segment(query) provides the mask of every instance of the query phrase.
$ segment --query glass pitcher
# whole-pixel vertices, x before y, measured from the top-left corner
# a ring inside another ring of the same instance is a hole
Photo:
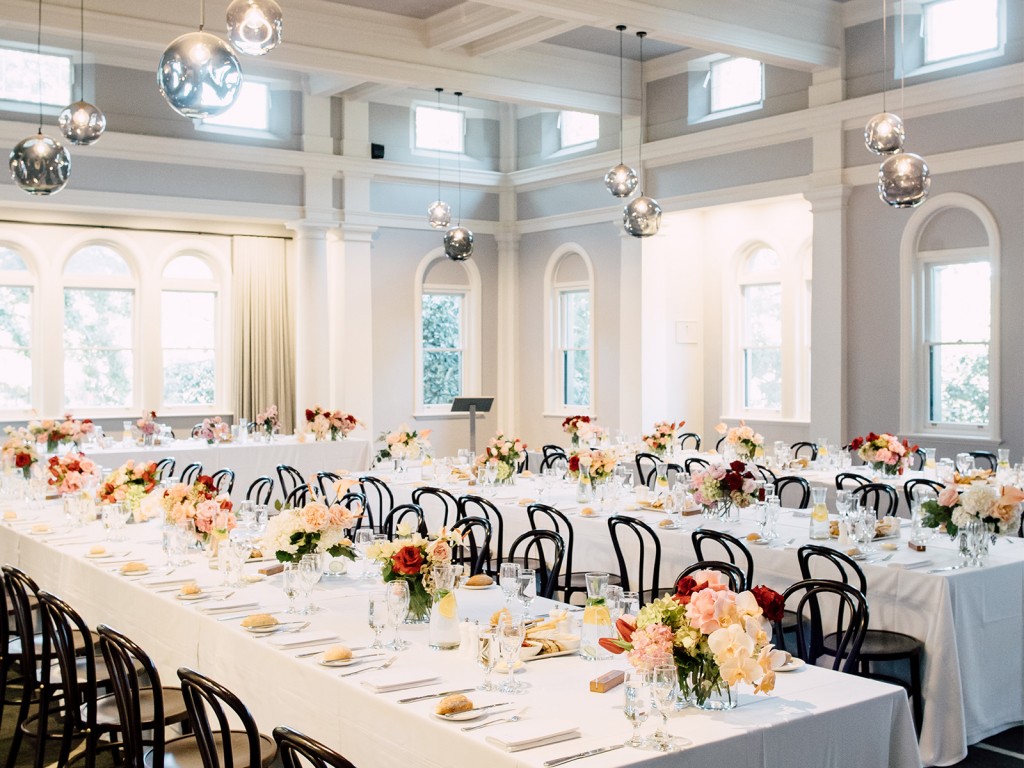
[[[809,538],[817,540],[828,539],[830,534],[829,526],[828,511],[826,504],[827,487],[811,487],[813,504],[810,521]]]
[[[455,569],[450,565],[436,566],[431,569],[431,577],[433,581],[433,600],[431,608],[429,627],[429,647],[438,650],[451,650],[457,648],[460,643],[458,608],[454,590]]]
[[[581,626],[581,637],[580,656],[587,660],[607,660],[612,654],[600,647],[599,640],[606,637],[613,637],[614,629],[606,597],[610,574],[603,572],[590,572],[585,574],[587,598]]]

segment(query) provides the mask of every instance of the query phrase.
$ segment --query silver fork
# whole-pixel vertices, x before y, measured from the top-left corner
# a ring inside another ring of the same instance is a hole
[[[461,728],[462,731],[472,731],[496,724],[510,722],[518,722],[530,707],[524,707],[513,715],[509,717],[490,720],[484,723]]]
[[[296,626],[290,626],[292,627],[278,629],[273,632],[269,632],[262,634],[254,635],[259,639],[263,639],[280,634],[291,633],[300,631],[306,628],[311,624],[308,620],[307,622],[296,623]]]
[[[361,673],[367,671],[385,669],[391,666],[398,658],[398,656],[392,656],[387,661],[382,664],[374,666],[365,667],[352,671],[346,672],[339,674],[339,677],[345,677]]]

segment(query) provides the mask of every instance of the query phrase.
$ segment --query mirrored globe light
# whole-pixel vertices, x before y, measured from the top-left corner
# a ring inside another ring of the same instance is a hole
[[[192,32],[184,35],[173,41],[163,54],[157,73],[160,91],[173,109],[183,116],[196,119],[219,115],[231,107],[238,95],[242,81],[242,72],[238,61],[228,44],[214,35],[204,32]]]
[[[436,229],[445,229],[450,225],[451,219],[451,209],[450,205],[443,201],[438,200],[432,203],[428,208],[428,219],[431,226]]]
[[[229,42],[241,53],[254,56],[264,55],[279,45],[282,39],[283,14],[279,5],[273,0],[233,0],[227,8],[227,26]]]
[[[918,206],[926,200],[931,185],[930,172],[926,163],[921,156],[911,153],[899,153],[890,156],[883,161],[879,169],[878,188],[880,198],[888,205],[899,208],[909,208]]]
[[[19,187],[30,194],[37,195],[48,195],[57,193],[65,187],[69,179],[70,171],[70,155],[58,141],[40,133],[29,137],[18,143],[10,153],[9,164],[12,178]]]
[[[623,220],[625,231],[630,235],[636,237],[647,237],[657,234],[660,226],[662,210],[655,199],[642,195],[630,201],[625,207]]]
[[[77,101],[64,108],[58,116],[58,124],[64,137],[73,144],[83,146],[89,145],[98,140],[105,130],[106,124],[106,117],[99,108],[85,101]]]
[[[456,226],[446,231],[443,242],[445,254],[451,261],[464,261],[470,258],[473,252],[473,243],[474,237],[472,232],[467,228],[460,226]]]
[[[634,170],[625,164],[619,164],[608,171],[605,178],[605,186],[612,195],[619,198],[623,198],[627,197],[633,193],[637,187],[638,183],[638,178]]]
[[[867,123],[864,130],[864,138],[867,149],[877,155],[889,155],[901,150],[904,142],[905,134],[903,121],[899,116],[888,112],[884,112],[875,115]]]

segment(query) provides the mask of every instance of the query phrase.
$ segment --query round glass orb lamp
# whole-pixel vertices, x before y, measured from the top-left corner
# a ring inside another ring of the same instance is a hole
[[[878,190],[880,198],[890,206],[898,208],[910,208],[918,206],[927,199],[931,183],[930,172],[924,159],[919,155],[901,152],[887,157],[880,166],[878,180]]]
[[[625,198],[632,194],[638,186],[638,178],[634,170],[625,164],[619,164],[608,171],[605,178],[605,186],[612,195],[619,198]]]
[[[659,231],[662,212],[660,205],[652,198],[642,195],[630,201],[625,207],[623,221],[625,231],[632,236],[641,238],[655,235]]]
[[[902,119],[897,115],[887,112],[883,112],[872,117],[865,126],[864,133],[865,144],[868,150],[879,156],[892,154],[901,151],[905,137],[904,125]]]
[[[19,187],[30,194],[43,196],[57,193],[66,186],[70,175],[70,155],[59,141],[40,133],[29,137],[18,143],[10,153],[9,164],[12,178]]]
[[[229,42],[241,53],[254,56],[261,56],[271,51],[281,43],[282,37],[283,15],[280,6],[273,0],[233,0],[227,8],[227,26]]]
[[[89,145],[98,140],[105,130],[106,124],[106,117],[99,108],[83,100],[72,103],[63,109],[58,117],[58,122],[62,135],[73,144],[83,146]]]
[[[473,243],[474,237],[472,232],[466,228],[459,225],[448,230],[445,234],[443,241],[445,254],[451,261],[464,261],[470,258],[473,252]]]
[[[200,119],[221,114],[233,105],[238,95],[242,81],[242,73],[238,60],[226,42],[211,34],[202,31],[185,34],[173,41],[163,54],[157,73],[160,92],[175,111],[186,117]]]
[[[451,220],[451,209],[450,205],[443,201],[438,200],[432,203],[428,208],[428,220],[431,226],[436,229],[445,229],[449,227]]]

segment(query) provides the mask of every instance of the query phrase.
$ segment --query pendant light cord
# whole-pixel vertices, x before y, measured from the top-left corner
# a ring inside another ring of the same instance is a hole
[[[623,43],[624,31],[628,28],[624,25],[619,25],[615,28],[619,31],[619,69],[620,81],[619,85],[620,107],[619,111],[620,125],[620,165],[624,164],[624,97],[623,93],[624,89]]]
[[[905,72],[904,46],[905,20],[905,4],[903,0],[900,0],[900,62],[901,66],[900,79],[900,108],[901,118],[905,111],[904,100]]]
[[[883,40],[882,60],[883,62],[881,75],[882,85],[882,89],[883,113],[887,111],[886,106],[886,91],[887,61],[887,48],[888,44],[887,31],[887,15],[886,0],[882,0],[882,6],[883,14],[882,18]]]
[[[199,31],[202,32],[204,28],[205,24],[205,0],[200,0],[200,20]]]
[[[639,186],[641,191],[642,196],[644,192],[643,178],[644,174],[642,157],[644,138],[645,108],[644,60],[643,47],[643,41],[647,33],[643,30],[636,33],[640,41],[640,87],[641,93],[640,116],[640,130],[638,160],[638,176],[640,180]]]
[[[84,0],[81,0],[80,5],[80,65],[81,69],[79,83],[79,93],[80,101],[84,101],[84,84],[85,72],[84,49]]]
[[[441,153],[437,152],[437,201],[441,203]],[[441,111],[441,93],[443,92],[443,88],[437,87],[435,90],[437,94],[437,107],[438,111]]]
[[[461,226],[462,191],[461,178],[461,160],[462,152],[460,151],[457,157],[457,173],[458,195],[458,205],[457,226]],[[457,110],[461,116],[461,100],[462,92],[454,92],[457,99]],[[460,119],[460,125],[462,122]]]
[[[39,106],[39,125],[37,133],[42,134],[43,114],[43,80],[42,67],[40,62],[41,56],[41,41],[42,19],[42,0],[39,0],[38,5],[37,32],[37,75]]]

